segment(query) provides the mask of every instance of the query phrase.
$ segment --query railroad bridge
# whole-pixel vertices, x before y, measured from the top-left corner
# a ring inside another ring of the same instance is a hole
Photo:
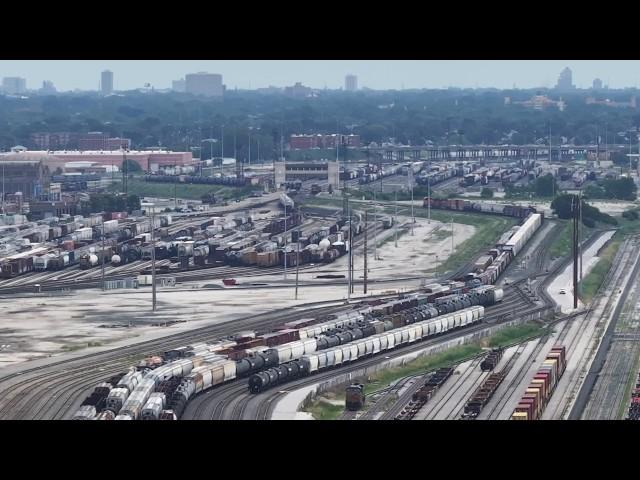
[[[461,160],[465,159],[474,160],[494,160],[549,159],[549,146],[533,145],[502,145],[496,146],[484,145],[446,146],[439,147],[427,145],[423,146],[367,147],[366,150],[370,153],[382,156],[386,161],[431,160],[448,160],[452,159]],[[568,161],[604,153],[604,147],[593,145],[584,145],[582,146],[565,146],[551,147],[551,159],[555,161]],[[625,152],[629,149],[627,145],[610,145],[606,148],[609,153],[616,152]]]

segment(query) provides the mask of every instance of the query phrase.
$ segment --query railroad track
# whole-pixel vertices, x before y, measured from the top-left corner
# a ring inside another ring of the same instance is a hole
[[[623,307],[625,294],[621,294],[616,302],[618,296],[615,292],[622,289],[626,274],[633,266],[637,259],[635,242],[626,239],[614,262],[617,267],[609,271],[602,284],[611,288],[612,296],[608,297],[602,314],[595,315],[595,308],[596,303],[592,303],[588,310],[580,328],[573,329],[574,335],[568,336],[567,347],[567,364],[579,366],[579,368],[568,368],[561,380],[567,387],[568,391],[563,392],[563,397],[568,401],[560,402],[551,402],[545,412],[545,417],[563,418],[569,413],[586,377],[589,372],[588,359],[599,347],[600,343],[596,340],[603,335],[603,326],[599,326],[600,319],[607,318],[613,313],[614,317],[611,321],[608,331],[610,336],[615,326],[616,314]],[[585,339],[585,332],[591,331],[589,335]],[[608,342],[607,338],[603,337],[601,342]],[[628,292],[629,283],[624,290]],[[615,308],[617,312],[611,312]]]
[[[336,368],[307,377],[290,382],[282,386],[280,390],[272,390],[253,395],[249,393],[245,380],[237,380],[223,387],[222,397],[226,397],[229,387],[238,382],[243,382],[243,387],[238,391],[234,392],[234,395],[244,389],[244,398],[251,396],[256,397],[256,403],[265,402],[273,402],[273,397],[281,395],[282,389],[293,390],[309,385],[320,383],[337,375],[355,372],[381,362],[381,357],[373,357],[345,366]],[[384,358],[393,358],[417,351],[440,342],[450,340],[459,336],[483,330],[498,323],[502,323],[509,320],[503,315],[505,310],[497,307],[490,309],[483,323],[463,330],[448,333],[426,341],[416,343],[385,354]],[[220,389],[215,387],[209,391],[195,397],[188,405],[185,411],[185,418],[192,419],[201,419],[197,415],[197,409],[203,407],[198,407],[196,402],[200,396],[205,395],[209,398],[201,400],[206,403],[208,401],[218,402],[217,396]],[[250,414],[243,417],[235,417],[233,411],[228,411],[228,408],[223,408],[224,412],[216,411],[217,416],[209,419],[248,419],[253,418]],[[531,305],[525,305],[514,311],[518,314],[531,311]],[[506,308],[513,311],[511,305]]]
[[[0,418],[38,418],[45,419],[64,418],[72,413],[85,396],[96,383],[129,367],[141,356],[155,353],[198,341],[204,341],[229,334],[244,328],[251,328],[259,330],[272,328],[288,320],[322,312],[327,313],[344,309],[342,305],[336,306],[337,301],[316,303],[332,306],[319,307],[315,312],[302,309],[311,305],[299,307],[283,315],[280,311],[257,317],[250,317],[201,328],[129,346],[116,348],[109,351],[61,361],[40,367],[36,367],[0,377]],[[212,418],[220,418],[227,407],[223,405],[212,413]],[[245,407],[236,407],[236,415],[247,413]],[[266,393],[273,403],[278,394]],[[265,415],[269,414],[269,408],[257,407]],[[403,355],[411,351],[405,348],[397,353]],[[360,369],[363,365],[359,362],[353,369]],[[424,348],[424,343],[413,349]],[[247,396],[245,384],[240,390],[244,389]]]
[[[533,273],[541,272],[548,260],[549,254],[549,246],[552,242],[553,238],[549,236],[549,230],[547,233],[537,244],[530,255],[537,260],[533,262],[534,269]],[[406,389],[405,393],[382,415],[381,419],[393,419],[404,407],[408,402],[413,394],[422,384],[419,380],[414,385]],[[520,287],[526,281],[527,277],[526,275],[511,284],[511,288],[515,289],[516,293],[525,304],[533,305],[534,303],[528,296],[524,294]],[[377,400],[376,405],[381,405],[387,402],[392,394],[392,389],[384,389],[388,391],[383,398]],[[501,313],[504,315],[508,314],[513,307],[510,305],[503,305],[499,313],[494,312],[494,316]],[[551,275],[563,265],[559,265],[550,272],[543,275]],[[461,411],[464,407],[464,403],[460,401],[460,406],[454,413]],[[512,358],[504,369],[510,369],[512,365]],[[559,229],[559,225],[554,223],[551,231]],[[535,291],[542,289],[544,285],[536,285]],[[369,418],[368,412],[359,418]],[[524,253],[530,252],[532,247],[527,247]],[[376,414],[381,408],[374,408]],[[548,304],[551,302],[547,301],[544,303]],[[478,386],[474,384],[472,388]]]
[[[271,329],[287,321],[312,315],[326,314],[346,309],[344,305],[330,305],[306,310],[300,307],[275,312],[257,317],[253,316],[231,321],[136,344],[72,359],[63,360],[43,366],[28,369],[0,377],[0,419],[59,419],[73,413],[79,404],[97,383],[128,368],[143,356],[157,353],[191,343],[210,340],[228,335],[243,329],[254,329],[258,330]],[[334,304],[339,302],[317,302],[317,303]]]
[[[571,393],[571,398],[575,398],[575,402],[566,404],[562,412],[563,416],[568,415],[568,419],[578,419],[583,415],[587,418],[599,418],[597,414],[605,409],[614,410],[622,402],[626,392],[626,382],[621,382],[612,395],[607,395],[608,389],[604,387],[598,389],[602,381],[606,383],[608,373],[628,377],[629,362],[633,366],[637,357],[638,342],[631,342],[630,346],[617,354],[609,353],[622,311],[629,301],[628,297],[631,289],[634,288],[630,311],[634,312],[639,292],[635,283],[640,270],[640,263],[636,263],[625,286],[621,288],[626,276],[625,272],[636,260],[638,236],[626,240],[612,264],[619,266],[610,270],[590,308],[590,314],[600,299],[606,294],[606,290],[610,287],[612,294],[608,298],[603,315],[599,315],[594,320],[593,334],[588,338],[588,345],[593,345],[594,334],[601,335],[603,326],[595,326],[600,318],[606,318],[612,312],[612,317],[598,345],[593,347],[597,350],[588,371],[583,371],[586,367],[584,360],[585,355],[594,351],[586,348],[579,360],[581,365],[580,375]],[[621,366],[622,356],[628,359],[626,368]],[[622,290],[617,303],[615,299],[617,290]],[[567,361],[573,361],[568,354]],[[611,311],[615,302],[615,310]],[[611,416],[616,417],[617,411]],[[607,397],[606,403],[602,398]]]
[[[398,403],[400,399],[406,397],[408,391],[412,395],[415,390],[421,385],[420,380],[424,378],[425,374],[418,374],[405,377],[397,381],[394,385],[384,388],[373,394],[369,394],[367,402],[370,406],[362,415],[358,417],[358,420],[370,420],[382,419],[386,418],[388,410],[384,408],[390,401],[394,401],[394,405]],[[378,396],[374,401],[372,397],[377,394]],[[405,390],[401,395],[399,392]]]
[[[466,394],[469,387],[465,385],[467,381],[476,371],[482,360],[484,355],[473,359],[466,365],[462,371],[456,370],[438,389],[433,398],[428,401],[416,414],[414,418],[421,417],[420,419],[435,419],[451,402],[453,398],[459,391],[461,396]],[[445,419],[448,419],[451,413],[445,411]],[[475,388],[476,381],[472,382],[471,388]],[[453,408],[460,402],[456,401]],[[459,368],[460,364],[453,368]]]

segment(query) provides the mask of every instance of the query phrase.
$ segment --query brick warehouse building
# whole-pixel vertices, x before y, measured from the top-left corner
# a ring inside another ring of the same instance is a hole
[[[4,184],[4,190],[6,194],[12,194],[21,191],[25,200],[36,198],[40,195],[48,188],[50,181],[50,170],[43,160],[40,155],[11,154],[6,156],[0,162],[0,174],[3,178]]]
[[[179,166],[192,165],[194,162],[192,152],[152,151],[67,151],[27,151],[18,153],[0,154],[0,166],[3,161],[29,159],[35,156],[47,166],[52,173],[59,167],[63,170],[67,162],[90,162],[106,166],[117,166],[120,170],[124,159],[136,161],[144,171],[157,171],[160,166]]]

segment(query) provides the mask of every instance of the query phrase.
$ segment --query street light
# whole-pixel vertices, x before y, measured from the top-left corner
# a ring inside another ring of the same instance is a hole
[[[203,143],[210,143],[211,147],[210,152],[210,158],[212,162],[212,166],[213,164],[213,145],[214,143],[218,143],[219,139],[210,138],[208,139],[204,139],[200,142]],[[201,160],[200,169],[200,176],[203,176],[202,172],[203,168],[202,161],[202,154],[200,160]]]
[[[152,311],[155,312],[156,310],[156,280],[155,257],[155,203],[142,203],[141,206],[146,208],[144,209],[151,208],[152,213],[151,220],[151,237],[152,249],[151,253],[152,269]]]

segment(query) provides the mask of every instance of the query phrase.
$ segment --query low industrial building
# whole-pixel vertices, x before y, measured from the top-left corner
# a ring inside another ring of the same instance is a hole
[[[194,163],[192,152],[177,152],[162,150],[136,151],[132,150],[108,151],[32,151],[26,150],[0,154],[0,164],[8,161],[39,160],[53,172],[58,168],[63,169],[68,162],[89,162],[96,165],[121,167],[125,159],[135,161],[144,170],[153,172],[164,166],[179,166],[190,165]]]

